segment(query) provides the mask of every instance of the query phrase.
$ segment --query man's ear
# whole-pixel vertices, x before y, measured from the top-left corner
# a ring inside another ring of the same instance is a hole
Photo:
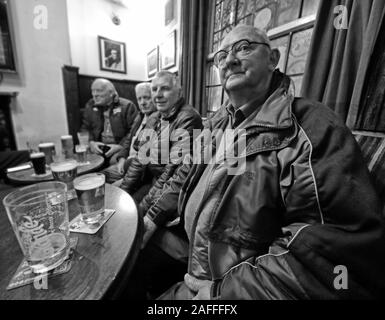
[[[280,53],[278,49],[272,49],[270,53],[270,63],[269,65],[271,69],[271,71],[274,71],[276,68],[279,62],[280,58]]]

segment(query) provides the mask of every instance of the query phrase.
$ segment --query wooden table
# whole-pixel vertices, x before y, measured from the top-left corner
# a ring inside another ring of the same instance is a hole
[[[46,175],[36,176],[33,168],[24,170],[10,173],[6,174],[11,183],[19,185],[23,185],[53,180],[52,174],[48,170]],[[87,160],[86,164],[80,164],[77,169],[78,175],[82,175],[88,173],[93,172],[97,170],[104,164],[104,160],[103,156],[98,155],[94,154],[87,154]]]
[[[116,299],[124,288],[121,284],[126,283],[140,249],[142,239],[143,225],[142,219],[138,219],[138,213],[133,199],[124,191],[111,185],[106,184],[106,208],[117,210],[113,215],[95,235],[91,235],[76,233],[71,233],[71,237],[78,237],[78,243],[75,250],[71,270],[67,273],[48,278],[48,289],[36,290],[33,284],[9,290],[5,290],[23,258],[21,250],[2,204],[0,206],[0,300],[48,300],[57,299],[68,300],[83,299],[87,300],[104,299]],[[70,220],[77,215],[78,209],[77,199],[69,201],[70,212],[69,216]],[[10,191],[0,192],[1,201]]]

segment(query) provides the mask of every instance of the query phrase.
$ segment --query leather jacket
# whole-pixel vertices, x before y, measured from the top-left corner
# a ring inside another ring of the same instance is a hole
[[[137,157],[133,159],[122,181],[121,188],[131,194],[135,193],[141,185],[144,176],[151,177],[153,185],[149,192],[143,199],[139,205],[139,211],[145,213],[152,204],[154,200],[162,190],[163,186],[173,174],[178,164],[171,161],[169,157],[165,158],[161,151],[163,146],[168,146],[169,155],[171,157],[185,146],[192,146],[193,134],[193,129],[202,129],[202,120],[198,112],[191,105],[186,105],[182,97],[172,109],[174,110],[165,118],[161,118],[160,112],[156,112],[149,117],[145,129],[151,129],[155,130],[158,145],[153,146],[153,151],[157,154],[151,155],[152,161],[146,165]],[[137,151],[146,144],[146,140],[138,136],[137,143],[134,147]],[[184,129],[189,134],[180,141],[177,136],[180,130]],[[187,155],[193,151],[189,149],[184,151]],[[141,135],[145,134],[143,129]]]
[[[211,293],[213,299],[360,299],[384,297],[385,288],[385,222],[381,211],[382,205],[374,188],[359,148],[350,131],[331,110],[321,104],[300,98],[293,98],[289,89],[290,79],[276,71],[274,77],[280,81],[255,117],[250,117],[242,124],[247,133],[246,148],[246,168],[242,174],[228,176],[221,189],[215,189],[218,200],[209,220],[201,219],[202,210],[194,216],[185,216],[185,210],[188,200],[206,168],[205,164],[184,165],[178,169],[168,188],[162,195],[162,207],[157,207],[157,202],[151,209],[166,217],[165,221],[173,219],[179,214],[189,238],[188,273],[199,279],[213,281]],[[209,129],[224,129],[228,126],[229,116],[224,105],[206,124]],[[342,289],[335,285],[340,265],[346,267],[348,288]],[[178,213],[171,206],[179,198]]]
[[[140,124],[141,119],[141,115],[135,104],[129,100],[122,98],[118,98],[113,102],[113,106],[110,109],[110,120],[112,132],[116,141],[116,143],[122,145],[124,149],[129,149],[132,137]],[[81,128],[89,131],[90,135],[90,141],[101,141],[101,135],[104,129],[104,121],[103,108],[94,106],[93,99],[90,99],[87,103],[84,111],[82,124]]]

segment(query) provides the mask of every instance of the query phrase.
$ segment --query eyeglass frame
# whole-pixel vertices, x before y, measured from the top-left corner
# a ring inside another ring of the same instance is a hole
[[[215,53],[213,61],[214,61],[214,65],[218,68],[221,67],[221,63],[217,62],[219,63],[216,62],[218,54],[222,52],[226,53],[226,56],[224,60],[225,61],[230,53],[231,52],[236,58],[238,52],[234,52],[234,49],[236,45],[241,43],[242,42],[247,42],[249,46],[253,44],[264,45],[271,49],[271,46],[267,43],[264,42],[250,41],[246,39],[241,39],[233,44],[230,49],[229,51],[224,50],[220,50]]]

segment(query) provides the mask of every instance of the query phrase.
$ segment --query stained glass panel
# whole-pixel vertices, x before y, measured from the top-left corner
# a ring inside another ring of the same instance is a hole
[[[277,68],[279,68],[281,72],[285,72],[287,54],[289,43],[290,36],[288,35],[278,38],[277,38],[271,41],[272,48],[277,48],[279,51],[281,56],[278,64]]]
[[[274,23],[276,12],[276,8],[277,10],[276,4],[272,4],[260,10],[259,10],[255,13],[254,20],[254,26],[260,29],[267,31],[271,29],[274,25]]]
[[[219,109],[221,105],[222,99],[222,87],[220,86],[216,86],[218,87],[211,87],[207,88],[208,104],[208,110],[211,111],[215,111]]]
[[[277,27],[295,20],[299,18],[300,16],[301,4],[301,0],[280,0],[278,3],[277,18],[276,22],[275,27]],[[306,3],[307,0],[305,0]]]
[[[303,75],[298,75],[300,76],[291,76],[290,78],[292,79],[295,89],[295,96],[300,96],[301,88],[302,87]]]
[[[304,0],[304,2],[301,16],[304,17],[317,13],[320,1],[321,0]]]
[[[207,79],[206,80],[209,85],[220,85],[220,80],[218,70],[212,63],[208,69],[207,75]]]
[[[228,0],[224,0],[222,8],[223,11],[222,16],[222,28],[223,28],[233,23],[234,23],[235,6],[236,2],[237,1]]]
[[[214,27],[214,32],[219,31],[221,28],[222,10],[222,2],[221,2],[217,4],[215,8]]]
[[[302,31],[293,34],[291,44],[288,60],[287,74],[290,75],[296,74],[300,74],[304,73],[306,61],[310,45],[313,28]]]

